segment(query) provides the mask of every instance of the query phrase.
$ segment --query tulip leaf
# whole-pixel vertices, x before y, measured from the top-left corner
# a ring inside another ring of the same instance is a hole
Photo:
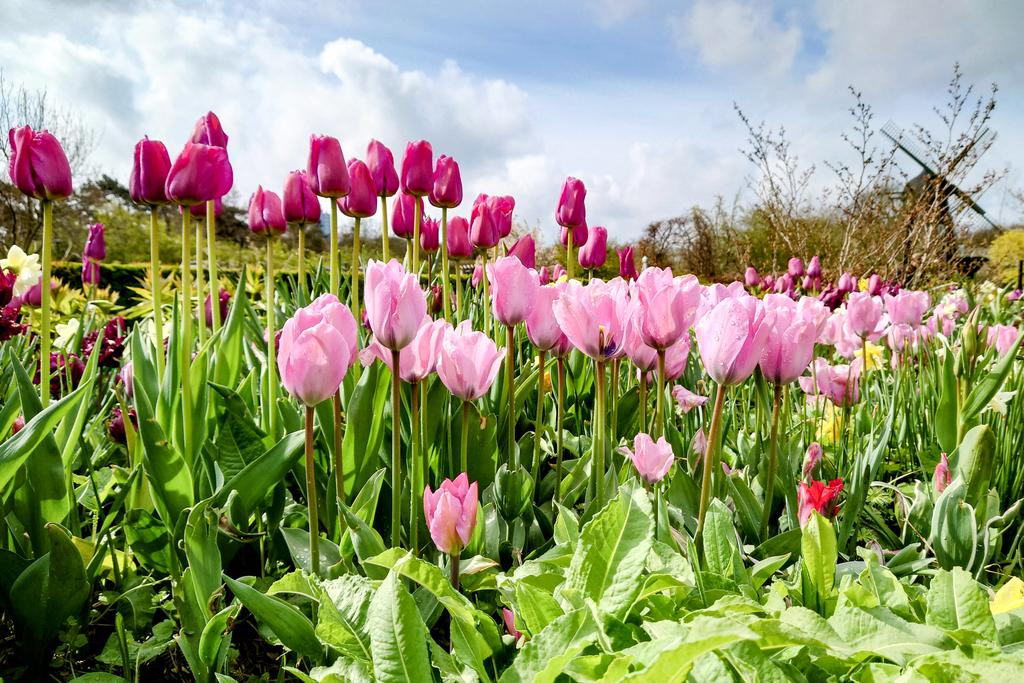
[[[1024,331],[1022,331],[1003,357],[992,367],[980,381],[973,386],[964,403],[961,411],[960,420],[962,424],[968,424],[977,417],[999,391],[1010,371],[1014,366],[1018,349],[1024,339]]]
[[[222,507],[227,503],[228,495],[235,491],[232,510],[247,518],[275,487],[280,485],[284,477],[297,461],[302,452],[304,437],[303,432],[293,432],[284,436],[280,441],[258,458],[247,465],[215,493],[211,504],[216,507]]]
[[[385,420],[391,413],[385,409],[389,402],[391,374],[381,363],[374,363],[363,370],[346,407],[346,427],[343,442],[343,454],[345,473],[345,489],[346,499],[363,486],[366,481],[382,464],[379,454],[385,435]]]
[[[427,645],[429,635],[415,602],[395,572],[389,572],[371,599],[367,616],[374,674],[378,681],[418,683],[429,675],[430,667]]]
[[[810,517],[803,528],[801,544],[801,585],[805,606],[816,611],[823,616],[828,616],[830,601],[835,589],[836,566],[838,555],[835,531],[831,520],[812,510]]]
[[[962,568],[955,567],[950,571],[940,570],[933,578],[927,594],[927,602],[926,623],[951,631],[958,630],[972,631],[992,643],[998,642],[995,622],[990,606],[987,592]]]
[[[224,581],[235,596],[259,621],[272,631],[283,644],[300,655],[318,662],[323,658],[323,648],[315,633],[314,626],[306,616],[290,603],[274,596],[266,595],[248,584],[224,575]]]
[[[957,409],[957,384],[954,372],[954,353],[947,348],[941,372],[940,396],[935,416],[936,437],[943,450],[947,453],[952,453],[956,446],[958,420]]]
[[[597,629],[589,609],[577,609],[555,619],[544,629],[528,641],[509,667],[499,678],[499,683],[553,683],[561,676],[566,665],[597,639]]]

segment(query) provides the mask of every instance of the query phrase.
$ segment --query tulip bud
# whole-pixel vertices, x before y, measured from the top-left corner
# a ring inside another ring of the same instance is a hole
[[[631,245],[618,250],[619,264],[619,276],[626,280],[633,280],[637,279],[638,275],[634,257],[634,249]]]
[[[226,148],[228,144],[228,137],[224,132],[219,119],[211,110],[207,114],[199,118],[195,124],[191,140],[193,142],[217,147]]]
[[[436,219],[424,217],[421,222],[420,243],[421,248],[430,255],[438,251],[440,244],[439,230],[440,226]]]
[[[754,288],[761,284],[761,279],[756,269],[752,266],[748,266],[745,272],[744,279],[745,285],[749,288]]]
[[[205,203],[223,196],[229,192],[233,183],[233,171],[224,148],[189,142],[173,164],[166,179],[165,192],[168,198],[174,203],[186,206]]]
[[[415,235],[415,216],[416,206],[419,205],[420,214],[422,218],[423,202],[421,197],[403,192],[396,195],[393,203],[391,220],[393,233],[398,237],[410,239]]]
[[[321,209],[318,199],[311,189],[305,171],[292,171],[287,176],[284,185],[282,203],[284,217],[287,223],[303,225],[319,223]]]
[[[83,256],[97,262],[105,261],[106,256],[105,233],[105,226],[101,223],[95,223],[88,226],[89,233],[83,251]]]
[[[432,148],[429,142],[422,140],[408,143],[406,149],[401,168],[401,186],[404,192],[421,197],[429,194],[433,187],[433,171]]]
[[[805,275],[802,281],[801,288],[806,292],[812,291],[816,289],[815,284],[814,278],[809,275]]]
[[[374,215],[377,210],[377,194],[371,173],[366,164],[356,158],[348,160],[348,171],[350,179],[350,190],[349,194],[338,200],[339,207],[344,214],[350,217],[366,218]]]
[[[788,262],[788,269],[787,271],[791,278],[795,280],[801,278],[804,274],[804,263],[799,257],[791,257]]]
[[[867,290],[869,294],[876,296],[881,295],[883,287],[883,282],[880,276],[876,272],[869,277]]]
[[[165,204],[169,202],[165,189],[166,180],[171,168],[171,163],[167,149],[162,142],[145,137],[135,144],[132,168],[129,183],[129,194],[133,202],[153,206]]]
[[[823,455],[823,450],[821,446],[818,442],[812,442],[807,450],[803,466],[803,477],[807,478],[812,475],[815,468]]]
[[[11,430],[11,435],[14,436],[24,428],[25,424],[25,420],[24,415],[19,415],[15,419],[12,425]]]
[[[586,189],[582,181],[572,177],[567,177],[563,184],[562,190],[556,210],[556,223],[565,228],[575,228],[586,223],[586,212],[585,205]],[[582,241],[576,242],[574,233],[574,243],[582,245]]]
[[[524,266],[529,269],[535,268],[536,264],[536,250],[535,241],[530,233],[519,238],[508,251],[508,256],[513,256],[519,259]]]
[[[513,197],[509,196],[492,196],[488,198],[488,202],[492,208],[492,216],[496,226],[499,236],[499,240],[505,238],[511,233],[513,213],[515,205],[515,201]]]
[[[579,251],[578,258],[581,267],[585,269],[592,269],[601,268],[605,263],[607,256],[607,231],[604,227],[596,226],[589,229],[589,233],[587,241]]]
[[[496,474],[494,484],[494,493],[499,512],[506,521],[510,523],[522,516],[532,503],[534,484],[532,477],[521,465],[514,470],[510,470],[507,463],[503,463]]]
[[[227,290],[220,288],[218,294],[219,318],[222,321],[227,319],[229,308],[230,295]],[[211,296],[207,295],[204,303],[205,321],[207,328],[213,328],[213,313]]]
[[[278,195],[271,191],[264,191],[262,186],[258,186],[256,192],[251,196],[248,209],[248,224],[251,231],[258,234],[266,233],[269,235],[275,233],[284,233],[287,228],[282,208],[282,204]]]
[[[819,256],[815,255],[811,259],[807,269],[807,275],[813,278],[820,278],[822,274],[821,262]]]
[[[322,197],[336,198],[346,196],[350,191],[350,178],[340,143],[337,138],[315,134],[310,136],[310,148],[307,166],[307,178],[313,192]]]
[[[948,486],[951,482],[951,474],[948,459],[946,453],[942,453],[940,460],[934,471],[933,481],[933,485],[936,493],[942,493]]]
[[[478,196],[478,201],[474,205],[471,213],[470,226],[470,240],[475,248],[490,249],[497,245],[501,238],[495,219],[492,207],[486,197],[482,202]]]
[[[366,158],[366,164],[373,180],[376,195],[389,197],[394,195],[399,187],[399,181],[395,166],[394,160],[391,150],[375,139],[371,139],[367,149]]]
[[[461,473],[453,480],[445,479],[434,493],[428,484],[423,495],[423,501],[426,524],[437,549],[449,555],[458,555],[471,540],[477,521],[478,495],[478,486],[476,482],[469,484],[467,473]]]
[[[57,139],[47,131],[34,131],[29,125],[9,130],[9,176],[13,184],[23,193],[34,198],[52,200],[65,198],[71,195],[73,190],[70,166],[64,151]]]
[[[560,231],[560,243],[564,246],[568,246],[568,240],[570,233],[572,236],[572,240],[574,247],[578,248],[585,244],[588,238],[588,229],[585,222],[572,228],[562,227]]]
[[[81,275],[82,285],[100,285],[100,266],[98,262],[93,261],[87,257],[83,257]]]
[[[840,277],[837,286],[839,290],[845,293],[849,293],[856,290],[856,279],[848,272],[844,272]]]
[[[455,259],[469,258],[472,254],[472,247],[469,236],[469,225],[467,220],[461,216],[451,217],[448,223],[447,246],[449,257]]]
[[[440,155],[437,160],[433,175],[433,183],[429,198],[431,204],[436,207],[451,208],[457,207],[461,203],[463,196],[463,188],[458,164],[454,159],[445,155]]]

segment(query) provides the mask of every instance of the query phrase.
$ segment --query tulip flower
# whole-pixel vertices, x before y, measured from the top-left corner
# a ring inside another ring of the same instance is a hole
[[[854,335],[864,340],[874,341],[879,338],[884,328],[883,313],[883,303],[881,298],[862,292],[855,292],[850,295],[846,305],[847,314],[846,319],[847,329]]]
[[[348,160],[347,167],[350,180],[350,192],[345,196],[337,200],[338,206],[345,215],[354,219],[350,273],[351,279],[350,294],[353,316],[360,317],[361,303],[359,281],[361,265],[360,253],[361,247],[361,220],[375,214],[377,207],[377,195],[370,170],[363,161],[353,158]]]
[[[853,292],[856,288],[856,282],[852,275],[848,272],[844,272],[840,277],[836,287],[845,293]]]
[[[745,271],[744,278],[744,283],[747,288],[755,288],[762,284],[762,280],[756,268],[752,266],[748,266]]]
[[[988,328],[986,335],[986,342],[989,347],[994,347],[1000,356],[1005,356],[1014,346],[1019,335],[1019,331],[1016,327],[1008,325],[993,325]]]
[[[883,282],[880,276],[876,273],[871,275],[868,279],[867,291],[870,295],[875,296],[881,295],[883,291]]]
[[[586,242],[581,248],[578,253],[580,266],[584,269],[591,270],[603,267],[607,257],[607,230],[603,227],[595,226],[589,229],[589,234]]]
[[[228,146],[228,137],[224,131],[218,117],[211,110],[205,115],[200,117],[197,121],[194,127],[191,142],[224,148]]]
[[[145,137],[135,144],[132,170],[129,180],[129,194],[133,202],[152,206],[163,205],[169,202],[165,189],[166,180],[171,168],[171,161],[166,147],[162,142]]]
[[[826,484],[824,481],[811,480],[809,484],[804,482],[800,483],[797,491],[798,507],[798,519],[802,529],[809,520],[812,512],[817,512],[827,518],[833,517],[838,511],[838,506],[835,502],[844,487],[842,478],[837,478]]]
[[[450,258],[457,259],[462,259],[469,258],[472,254],[473,246],[470,241],[470,236],[469,223],[465,218],[457,216],[451,219],[448,228],[449,230],[447,244],[447,251]]]
[[[831,366],[824,358],[817,358],[811,366],[811,375],[800,377],[799,382],[802,389],[809,396],[819,395],[827,398],[834,404],[841,407],[856,403],[859,399],[859,381],[863,363],[859,360],[849,365],[839,365]]]
[[[120,406],[115,406],[112,411],[111,415],[111,419],[107,424],[107,431],[108,435],[113,442],[123,446],[127,445],[127,432],[124,418],[124,414]],[[134,429],[138,431],[138,420],[135,408],[129,408],[128,413],[129,419]]]
[[[433,173],[433,180],[429,195],[430,204],[439,208],[455,208],[461,203],[463,196],[463,188],[458,163],[451,157],[444,155],[439,155]]]
[[[399,351],[410,344],[418,329],[420,321],[426,314],[426,304],[423,292],[414,274],[408,272],[400,263],[393,259],[387,263],[371,260],[366,269],[366,281],[365,304],[370,327],[377,341],[392,351]]]
[[[823,455],[823,450],[821,445],[817,442],[812,442],[806,452],[804,462],[802,469],[802,476],[806,478],[810,477]]]
[[[515,204],[514,197],[507,196],[492,196],[488,198],[488,204],[491,206],[492,214],[499,237],[502,239],[508,236],[511,232],[513,215]]]
[[[485,281],[484,275],[484,270],[482,265],[476,263],[471,278],[471,286],[475,289],[480,286],[481,282]],[[485,313],[489,312],[490,308],[486,306]]]
[[[467,546],[472,537],[477,521],[478,497],[478,487],[476,482],[469,484],[467,473],[463,472],[453,480],[445,479],[435,493],[428,485],[424,490],[423,499],[423,507],[428,529],[432,539],[439,550],[449,555],[452,563],[451,578],[453,586],[457,589],[459,581],[459,557],[463,548]]]
[[[405,154],[402,160],[400,178],[403,192],[417,197],[418,201],[415,206],[412,252],[412,272],[419,274],[419,246],[422,215],[422,198],[430,193],[433,187],[433,152],[430,143],[424,140],[407,143]]]
[[[83,257],[84,257],[96,262],[103,262],[106,258],[105,227],[103,223],[95,223],[88,226],[89,233],[83,251]]]
[[[422,221],[420,237],[420,248],[429,255],[432,255],[438,251],[440,246],[440,225],[436,219],[428,218],[424,218]]]
[[[806,274],[813,278],[820,278],[822,275],[821,261],[819,256],[815,255],[811,259],[808,265]]]
[[[367,147],[366,164],[372,177],[376,195],[380,197],[382,217],[382,245],[384,262],[390,260],[389,249],[389,225],[387,210],[386,198],[395,194],[399,187],[399,181],[392,153],[384,144],[372,138]]]
[[[352,187],[347,166],[340,143],[336,137],[315,134],[310,136],[310,148],[307,164],[307,179],[312,190],[317,196],[334,199],[348,195]],[[329,244],[330,292],[337,294],[340,282],[340,264],[338,260],[338,237],[337,204],[334,200],[330,202],[331,214]]]
[[[519,238],[508,250],[508,255],[517,258],[527,269],[534,269],[536,266],[536,245],[533,236],[529,233]]]
[[[393,207],[392,228],[395,235],[407,240],[412,240],[416,232],[415,216],[422,211],[422,198],[409,194],[401,193],[395,196]]]
[[[167,197],[176,204],[187,206],[204,203],[222,196],[229,192],[233,183],[233,171],[224,148],[189,142],[174,162],[167,176],[165,190]]]
[[[85,257],[83,259],[81,274],[81,280],[83,285],[89,285],[93,287],[100,285],[100,263]]]
[[[641,432],[635,436],[632,450],[624,446],[619,448],[617,452],[629,457],[641,478],[648,484],[654,484],[660,482],[667,474],[674,462],[674,456],[671,447],[664,437],[660,437],[656,442],[648,434]]]
[[[321,209],[319,202],[310,185],[305,171],[297,170],[289,173],[285,180],[282,199],[284,219],[295,228],[298,238],[298,278],[300,290],[305,294],[307,283],[305,260],[305,232],[304,225],[319,224]]]
[[[220,288],[218,291],[218,300],[219,316],[221,320],[226,319],[228,312],[228,307],[231,297],[229,293],[226,289]],[[205,320],[206,327],[212,328],[214,323],[212,299],[208,294],[204,302]]]
[[[470,225],[470,240],[474,247],[485,250],[490,249],[497,245],[501,238],[494,214],[494,209],[485,196],[483,201],[475,202],[471,212]]]
[[[561,227],[560,232],[560,243],[564,246],[568,247],[570,236],[572,239],[572,244],[577,248],[586,243],[588,236],[588,228],[586,222],[580,225],[572,228]]]
[[[684,415],[692,410],[705,404],[708,399],[706,396],[701,396],[690,391],[681,385],[677,385],[672,388],[671,394],[679,409]]]
[[[515,626],[515,619],[513,611],[503,607],[502,610],[502,620],[509,635],[513,637],[514,640],[518,642],[523,635]]]
[[[635,262],[634,255],[634,249],[631,245],[618,250],[619,266],[619,276],[626,280],[635,280],[639,277]]]
[[[914,327],[920,326],[924,315],[931,305],[931,298],[928,293],[924,291],[903,290],[894,295],[887,294],[882,297],[883,302],[891,324],[905,324]]]
[[[952,479],[949,463],[946,453],[942,453],[940,460],[934,471],[933,480],[933,486],[936,494],[942,493],[948,486],[951,483]]]
[[[551,277],[551,282],[556,282],[568,279],[567,271],[563,265],[559,263],[556,263],[552,268]]]
[[[556,212],[556,221],[561,227],[566,229],[563,242],[567,248],[566,259],[570,279],[573,259],[572,250],[574,245],[579,246],[583,244],[575,230],[586,224],[586,210],[585,205],[586,189],[582,181],[570,176],[564,181]],[[583,240],[587,239],[584,233]]]
[[[271,191],[266,191],[259,185],[256,191],[251,195],[248,208],[248,224],[252,233],[273,235],[275,233],[282,233],[286,231],[287,225],[283,212],[281,199],[277,194]]]
[[[789,276],[795,280],[803,277],[805,270],[803,260],[795,256],[789,259],[787,272]]]

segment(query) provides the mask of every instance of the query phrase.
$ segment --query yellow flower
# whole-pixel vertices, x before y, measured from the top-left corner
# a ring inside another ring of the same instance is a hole
[[[864,369],[867,370],[878,368],[882,366],[883,352],[883,347],[868,341],[863,347],[855,352],[855,357],[864,359]],[[867,352],[865,359],[865,348]]]
[[[820,422],[817,439],[820,443],[827,444],[837,443],[841,439],[843,432],[843,417],[841,412],[830,402],[824,404],[822,421]]]
[[[1012,611],[1019,608],[1024,607],[1024,581],[1017,577],[1013,577],[997,591],[990,603],[990,607],[992,614],[998,614]]]
[[[858,289],[861,293],[867,291],[869,283],[868,279],[864,278],[860,278],[858,281]]]

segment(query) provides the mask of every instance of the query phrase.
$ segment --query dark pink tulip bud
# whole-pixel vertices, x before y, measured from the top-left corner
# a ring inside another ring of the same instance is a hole
[[[807,270],[807,275],[816,279],[822,276],[821,262],[819,256],[815,255],[810,260]]]
[[[220,288],[218,294],[219,320],[226,320],[229,310],[230,295],[227,290]],[[204,303],[205,319],[206,325],[209,329],[213,327],[212,302],[210,295],[207,295]]]
[[[568,246],[568,241],[569,232],[571,229],[574,248],[578,248],[585,244],[588,238],[588,229],[585,221],[583,224],[570,228],[562,227],[560,231],[560,241],[563,246]]]
[[[468,221],[463,217],[457,216],[450,219],[448,223],[447,246],[449,257],[455,259],[469,258],[472,254],[473,249],[469,235],[470,230]]]
[[[951,471],[946,453],[942,453],[940,460],[934,471],[933,484],[936,493],[942,493],[952,481]]]
[[[12,436],[16,434],[24,428],[25,424],[25,419],[23,415],[19,415],[14,421],[11,428],[11,434]]]
[[[551,277],[552,281],[557,282],[562,278],[567,276],[567,272],[565,268],[562,264],[558,263],[553,268],[551,273]]]
[[[310,150],[307,165],[307,179],[313,192],[322,197],[336,198],[346,196],[350,191],[350,179],[340,143],[337,138],[315,134],[310,136]]]
[[[531,269],[536,268],[536,247],[534,239],[532,235],[528,234],[519,238],[508,251],[508,256],[515,256],[526,268]]]
[[[171,163],[167,149],[162,142],[145,137],[135,144],[133,164],[129,181],[129,194],[133,202],[152,206],[165,204],[169,202],[165,190],[166,179],[171,168]]]
[[[217,147],[226,148],[228,144],[228,137],[225,133],[221,125],[219,118],[210,110],[207,114],[199,118],[195,124],[191,140],[193,142]]]
[[[761,277],[755,267],[751,266],[748,266],[745,271],[744,280],[745,285],[749,288],[753,288],[756,287],[762,283]]]
[[[404,192],[422,197],[429,194],[433,187],[433,156],[431,144],[424,140],[407,143],[407,145],[401,168],[401,186]]]
[[[883,282],[880,276],[876,273],[870,276],[868,280],[868,293],[874,296],[882,295],[883,286]]]
[[[41,304],[42,278],[31,286],[21,298],[22,303],[30,307],[38,308]],[[55,279],[51,279],[50,287],[52,295],[59,287],[59,281]]]
[[[838,289],[846,293],[852,292],[856,290],[856,279],[848,272],[844,272],[840,277],[837,285]]]
[[[415,233],[415,211],[418,203],[422,215],[423,204],[422,199],[423,198],[402,192],[397,195],[393,203],[391,220],[393,233],[400,238],[411,239]]]
[[[588,240],[579,251],[579,262],[581,267],[587,269],[592,269],[601,268],[605,263],[607,256],[607,230],[603,227],[595,226],[589,229]]]
[[[511,232],[513,215],[515,204],[514,198],[510,196],[490,196],[488,201],[492,208],[492,214],[500,239],[507,237]]]
[[[395,166],[393,155],[390,149],[373,138],[368,145],[366,156],[366,163],[372,176],[376,195],[391,197],[399,190],[399,181]]]
[[[296,170],[289,173],[286,178],[284,185],[282,201],[284,217],[287,223],[304,225],[319,223],[321,211],[319,200],[310,187],[305,171]]]
[[[200,204],[223,196],[229,192],[233,183],[233,172],[225,148],[189,142],[175,161],[168,174],[165,186],[165,193],[170,200],[179,205],[187,205]]]
[[[809,275],[805,275],[802,282],[802,289],[805,291],[813,291],[815,288],[816,290],[814,278]]]
[[[433,183],[429,198],[430,203],[436,207],[451,208],[457,207],[461,203],[463,196],[463,190],[459,167],[454,159],[445,155],[440,155],[437,160],[433,175]]]
[[[196,204],[186,207],[179,207],[179,213],[187,209],[193,217],[203,219],[206,215],[207,203],[202,204]],[[223,199],[219,197],[214,200],[214,214],[215,218],[219,218],[223,209]]]
[[[89,233],[83,251],[83,256],[97,262],[104,261],[106,257],[105,232],[105,226],[101,223],[96,223],[88,226]]]
[[[262,186],[258,186],[255,192],[250,199],[248,211],[248,223],[251,231],[258,234],[285,233],[287,226],[283,213],[281,200],[275,192],[263,190]]]
[[[764,276],[761,283],[763,291],[770,291],[774,288],[775,284],[775,279],[773,275],[769,274]]]
[[[584,224],[586,220],[585,200],[586,194],[586,188],[581,180],[568,176],[564,182],[556,212],[556,223],[565,228],[574,228]],[[574,233],[574,244],[576,236]]]
[[[339,206],[344,214],[350,217],[366,218],[375,214],[377,210],[377,194],[371,172],[367,165],[360,160],[353,158],[348,161],[348,171],[350,179],[350,193],[339,200]]]
[[[64,151],[57,139],[47,131],[34,131],[29,125],[9,130],[9,176],[13,184],[23,193],[34,198],[52,200],[65,198],[71,195],[73,190],[70,166]]]
[[[618,251],[619,263],[619,276],[626,280],[634,280],[638,277],[638,273],[635,262],[634,249],[632,246],[628,246]]]
[[[474,268],[471,278],[471,286],[474,288],[478,288],[480,285],[483,278],[484,271],[482,265],[478,263]]]
[[[420,240],[420,246],[427,253],[432,254],[439,250],[440,243],[439,230],[440,226],[436,219],[428,218],[423,218],[421,223]]]
[[[478,248],[489,249],[497,245],[501,238],[498,231],[490,201],[487,199],[475,204],[472,210],[470,226],[470,240],[474,247]]]
[[[433,285],[430,290],[429,295],[429,299],[428,312],[432,315],[436,315],[440,313],[442,309],[443,299],[443,295],[442,288],[438,285]]]
[[[788,266],[788,274],[795,280],[802,277],[805,271],[803,261],[797,257],[793,257],[789,259]]]
[[[551,275],[549,271],[547,266],[543,266],[539,271],[538,277],[540,285],[545,285],[551,282]]]
[[[93,261],[87,257],[83,257],[81,276],[82,285],[100,285],[100,266],[99,262]]]

